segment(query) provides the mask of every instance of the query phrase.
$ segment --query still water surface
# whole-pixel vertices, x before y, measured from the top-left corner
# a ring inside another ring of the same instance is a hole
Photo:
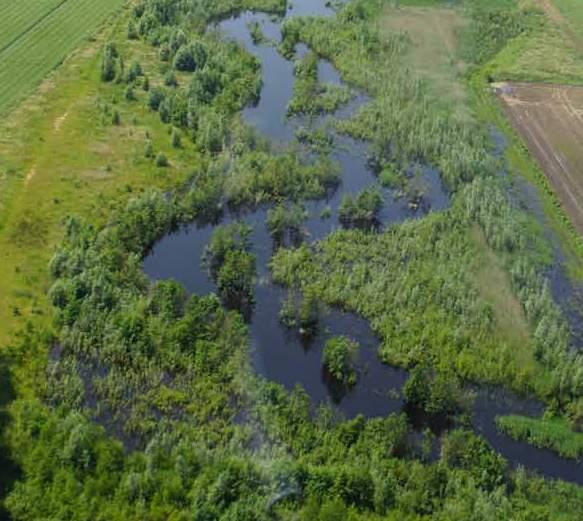
[[[317,335],[308,341],[296,331],[291,331],[280,324],[279,311],[288,291],[272,283],[268,265],[275,247],[265,225],[267,207],[240,215],[226,215],[220,224],[243,220],[254,228],[250,241],[257,259],[258,275],[255,290],[255,305],[249,321],[253,365],[257,373],[290,389],[299,384],[303,386],[314,402],[330,401],[348,418],[361,414],[367,417],[382,416],[403,410],[404,404],[399,392],[409,374],[404,370],[382,364],[377,355],[379,340],[372,331],[367,321],[356,315],[329,308],[321,319]],[[281,36],[279,21],[260,13],[246,13],[220,23],[219,28],[227,38],[235,39],[261,60],[263,70],[263,90],[257,104],[244,110],[244,120],[272,140],[284,145],[291,142],[298,126],[305,123],[301,118],[286,118],[287,105],[292,96],[294,79],[293,63],[283,58],[272,44],[253,44],[247,24],[258,21],[267,39],[278,42]],[[533,401],[516,399],[503,391],[478,390],[473,413],[473,426],[497,450],[513,464],[537,470],[542,474],[583,484],[583,466],[578,462],[562,459],[549,451],[537,449],[527,444],[514,441],[496,430],[494,420],[497,415],[510,414],[539,415],[543,406]],[[215,291],[215,287],[202,263],[202,258],[215,226],[194,223],[160,240],[144,262],[144,270],[152,280],[173,279],[183,284],[190,292],[202,295]],[[326,200],[306,203],[309,216],[304,228],[309,241],[321,240],[338,227],[338,208],[343,193],[355,194],[364,188],[376,184],[376,178],[367,166],[367,145],[344,136],[337,136],[333,158],[341,165],[342,185]],[[322,370],[321,357],[324,344],[331,336],[346,335],[360,342],[359,381],[349,392],[332,381]],[[391,192],[384,190],[385,204],[379,219],[384,226],[424,216],[427,212],[445,210],[449,204],[449,196],[442,186],[437,169],[422,167],[423,177],[427,189],[423,206],[413,211],[405,200],[395,198]],[[330,16],[334,14],[324,0],[295,0],[287,16],[306,15]],[[319,67],[319,82],[341,84],[340,76],[330,63],[321,60]],[[349,106],[339,111],[336,117],[347,117],[367,100],[366,95],[356,95]],[[333,215],[328,219],[319,218],[323,208],[330,208]],[[420,428],[428,426],[439,432],[439,426],[421,423]],[[298,57],[306,52],[306,47],[298,46]]]

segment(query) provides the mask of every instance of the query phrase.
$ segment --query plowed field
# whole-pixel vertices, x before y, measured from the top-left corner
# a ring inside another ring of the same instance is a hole
[[[507,84],[498,86],[498,94],[508,115],[517,131],[523,136],[531,153],[539,163],[557,194],[578,231],[583,235],[583,87],[535,84]]]

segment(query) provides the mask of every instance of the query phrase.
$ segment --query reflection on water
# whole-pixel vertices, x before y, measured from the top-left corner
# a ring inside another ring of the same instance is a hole
[[[378,416],[402,409],[401,399],[389,397],[391,389],[400,389],[406,378],[406,371],[381,364],[376,354],[378,342],[366,321],[354,315],[331,309],[324,314],[317,334],[308,344],[300,335],[289,331],[279,322],[279,311],[288,291],[272,283],[268,265],[275,247],[265,225],[268,208],[262,208],[236,215],[227,214],[220,224],[242,221],[250,225],[253,231],[250,241],[257,260],[258,272],[253,312],[249,317],[254,367],[258,373],[289,388],[301,383],[315,402],[331,399],[349,417],[359,414]],[[292,96],[294,80],[293,64],[278,53],[273,42],[254,44],[249,31],[250,24],[258,21],[266,38],[277,43],[280,39],[279,23],[264,14],[245,13],[219,24],[219,29],[229,38],[235,39],[261,60],[264,78],[261,97],[257,104],[246,109],[243,114],[245,121],[273,140],[288,143],[294,139],[295,129],[307,122],[300,118],[286,118],[287,105]],[[215,291],[215,287],[201,261],[206,246],[210,240],[214,226],[194,223],[179,232],[169,235],[157,244],[144,263],[145,272],[153,279],[176,279],[192,292],[201,295]],[[377,181],[367,165],[367,145],[345,136],[336,135],[332,157],[342,168],[342,183],[340,188],[323,200],[309,201],[305,205],[309,216],[303,229],[309,241],[321,240],[339,227],[338,209],[343,194],[355,194]],[[327,338],[343,334],[355,338],[361,345],[360,362],[361,372],[359,382],[350,392],[341,391],[321,370],[321,353]],[[442,186],[437,170],[424,166],[421,170],[426,195],[420,208],[411,208],[404,198],[396,200],[392,191],[384,190],[385,205],[379,216],[381,223],[389,224],[424,215],[431,210],[441,210],[448,206],[449,198]],[[296,2],[289,14],[331,14],[331,10],[318,1]],[[319,81],[341,85],[341,79],[335,68],[328,62],[321,60],[318,67]],[[337,118],[347,117],[368,99],[361,95],[337,113]],[[297,55],[304,55],[309,49],[298,44]],[[326,220],[319,217],[325,208],[332,213]],[[322,124],[327,118],[323,117],[309,123],[313,125]]]
[[[279,310],[288,290],[272,283],[268,263],[273,253],[274,245],[265,225],[268,208],[263,207],[240,215],[227,214],[221,224],[241,220],[252,226],[253,232],[250,241],[257,258],[258,273],[253,312],[249,319],[253,364],[257,373],[290,389],[300,383],[315,402],[330,401],[349,418],[361,413],[368,418],[403,410],[404,404],[399,392],[407,377],[407,371],[383,365],[377,356],[378,338],[373,334],[367,321],[355,315],[334,309],[327,309],[321,318],[316,335],[308,341],[297,332],[286,329],[279,321]],[[261,98],[255,106],[246,108],[243,115],[245,121],[273,140],[288,144],[293,140],[295,131],[303,122],[300,118],[286,119],[287,105],[293,93],[293,64],[282,57],[271,42],[255,46],[250,36],[248,23],[258,22],[267,38],[278,42],[280,38],[279,24],[270,17],[260,14],[245,13],[221,23],[219,28],[227,37],[236,39],[262,61],[264,82]],[[479,390],[473,414],[474,427],[511,463],[536,469],[547,475],[583,483],[579,462],[564,460],[547,451],[514,441],[496,431],[494,420],[496,415],[509,413],[536,415],[541,414],[542,406],[536,402],[512,398],[507,393]],[[153,280],[174,279],[181,283],[191,292],[202,295],[215,291],[215,286],[202,264],[201,259],[214,227],[195,223],[163,238],[144,261],[144,270]],[[342,172],[342,186],[326,200],[307,202],[306,207],[310,215],[304,229],[309,241],[321,240],[338,227],[338,208],[343,193],[354,194],[377,181],[367,166],[366,145],[345,136],[335,136],[334,159],[340,164]],[[444,191],[437,169],[421,165],[420,171],[426,194],[419,208],[412,209],[405,199],[396,199],[390,190],[384,190],[385,205],[379,220],[384,225],[422,216],[428,212],[447,208],[450,196]],[[347,390],[331,380],[322,370],[321,357],[324,344],[331,336],[346,335],[358,341],[361,346],[358,363],[359,379],[354,388]],[[296,0],[289,15],[328,15],[332,13],[323,0]],[[415,427],[422,429],[428,425],[438,434],[448,426],[439,418],[426,418],[415,412],[408,411]],[[330,63],[321,60],[318,68],[320,81],[341,84],[340,76]],[[368,98],[359,94],[348,106],[338,111],[337,118],[347,117]],[[320,219],[320,212],[329,207],[333,215],[328,219]],[[298,56],[305,55],[306,48],[298,45]],[[495,141],[499,154],[504,142]]]

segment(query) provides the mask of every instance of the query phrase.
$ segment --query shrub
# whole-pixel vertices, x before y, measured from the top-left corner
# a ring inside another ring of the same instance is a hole
[[[176,87],[178,86],[178,82],[176,76],[173,71],[169,71],[165,74],[164,79],[164,84],[169,87]]]
[[[167,158],[165,154],[161,152],[160,151],[156,157],[156,161],[155,162],[156,166],[164,168],[165,167],[169,166],[169,163]]]
[[[163,90],[158,88],[153,88],[150,92],[148,99],[148,105],[150,109],[154,111],[158,111],[161,104],[165,98],[165,94]]]
[[[153,145],[151,141],[148,141],[146,144],[144,152],[145,157],[151,159],[154,157],[154,152]]]
[[[366,188],[355,197],[347,194],[343,196],[339,210],[339,217],[341,222],[346,226],[369,227],[373,226],[378,221],[378,214],[382,208],[383,204],[383,198],[381,193],[378,188]]]
[[[355,366],[355,359],[359,349],[359,344],[344,336],[338,336],[327,341],[324,348],[322,361],[324,366],[331,375],[336,379],[348,385],[355,385],[357,378]]]
[[[174,148],[180,148],[181,146],[181,139],[179,131],[175,128],[172,129],[171,138],[171,143]]]
[[[113,81],[116,76],[118,65],[119,54],[116,47],[114,43],[108,42],[105,47],[104,52],[102,63],[101,72],[101,77],[102,81],[109,82]]]

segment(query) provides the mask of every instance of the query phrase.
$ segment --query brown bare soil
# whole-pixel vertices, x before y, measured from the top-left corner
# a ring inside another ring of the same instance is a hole
[[[583,87],[537,84],[518,84],[497,85],[497,91],[506,112],[517,131],[523,136],[531,153],[539,163],[578,231],[583,235]]]

